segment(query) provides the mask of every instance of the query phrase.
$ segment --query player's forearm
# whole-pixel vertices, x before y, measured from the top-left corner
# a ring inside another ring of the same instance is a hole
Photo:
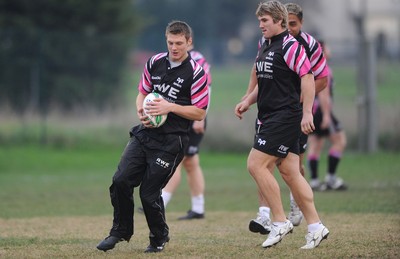
[[[301,79],[301,87],[303,106],[303,113],[311,113],[312,111],[312,106],[314,101],[315,93],[315,85],[313,76],[310,74],[306,74],[308,75],[304,75]]]
[[[329,88],[325,88],[324,90],[319,93],[318,92],[318,97],[320,104],[321,110],[324,116],[330,114],[331,108],[331,101],[329,93]]]
[[[136,107],[137,111],[139,111],[143,109],[143,103],[145,96],[143,93],[139,92],[136,99]]]
[[[248,96],[249,94],[253,92],[257,84],[257,79],[255,65],[253,65],[250,75],[250,77],[248,85],[246,92],[247,93],[243,96],[242,100]]]
[[[176,114],[177,115],[190,120],[194,120],[198,121],[203,120],[206,116],[206,110],[198,108],[198,107],[192,105],[188,106],[184,106],[176,104],[171,103],[170,112],[172,112]]]
[[[258,90],[258,85],[256,85],[251,93],[248,94],[247,98],[246,98],[248,103],[250,104],[248,105],[251,105],[257,102]]]

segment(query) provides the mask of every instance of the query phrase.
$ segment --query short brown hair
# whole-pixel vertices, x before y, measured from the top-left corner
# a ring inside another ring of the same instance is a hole
[[[178,34],[183,34],[188,41],[192,36],[192,30],[190,26],[185,22],[181,21],[172,21],[167,25],[166,30],[166,35],[170,33],[175,35]]]

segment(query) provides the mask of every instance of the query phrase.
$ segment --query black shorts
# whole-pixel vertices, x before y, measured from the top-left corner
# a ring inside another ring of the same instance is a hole
[[[187,147],[184,151],[185,156],[194,156],[194,155],[199,153],[199,150],[200,144],[203,138],[204,134],[200,133],[202,134],[196,133],[193,129],[193,120],[190,125],[190,128],[188,136],[189,136],[189,143]],[[205,128],[206,126],[206,120],[205,122]]]
[[[301,132],[300,123],[285,123],[271,122],[273,123],[260,124],[256,133],[254,140],[253,148],[270,155],[283,158],[287,156],[289,152],[299,155],[299,137]]]
[[[325,129],[321,129],[321,127],[320,127],[322,122],[323,116],[321,109],[317,109],[316,113],[314,115],[314,121],[315,129],[313,133],[311,134],[314,134],[319,137],[324,137],[328,136],[333,133],[336,133],[342,131],[342,128],[340,123],[331,111],[331,123],[329,127]]]
[[[305,152],[307,147],[308,135],[303,133],[304,132],[302,132],[299,138],[299,142],[300,154],[306,153]]]

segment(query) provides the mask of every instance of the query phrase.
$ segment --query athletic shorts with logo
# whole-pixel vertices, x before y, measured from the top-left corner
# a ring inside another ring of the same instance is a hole
[[[260,124],[256,133],[254,141],[253,148],[270,155],[282,158],[285,158],[289,152],[299,155],[299,137],[301,132],[300,123],[291,123],[269,122],[270,123]]]
[[[194,156],[194,155],[199,153],[200,144],[203,138],[204,134],[202,133],[196,133],[193,129],[193,120],[190,125],[190,129],[188,134],[189,138],[189,143],[187,146],[187,147],[184,152],[185,156]],[[206,119],[205,121],[205,128],[206,126]]]
[[[302,131],[301,134],[299,138],[299,144],[300,154],[302,154],[306,152],[308,137],[308,135],[303,133]]]
[[[314,121],[315,129],[313,133],[311,134],[314,134],[319,137],[323,137],[328,136],[333,133],[336,133],[342,131],[342,127],[340,123],[331,111],[331,123],[329,127],[325,129],[320,128],[322,122],[323,116],[321,109],[317,109],[317,110],[314,115]]]

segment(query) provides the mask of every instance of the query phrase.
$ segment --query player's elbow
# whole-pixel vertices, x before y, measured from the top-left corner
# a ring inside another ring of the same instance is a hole
[[[206,110],[202,109],[199,109],[197,115],[196,113],[196,118],[194,120],[200,121],[205,119],[207,113]]]

